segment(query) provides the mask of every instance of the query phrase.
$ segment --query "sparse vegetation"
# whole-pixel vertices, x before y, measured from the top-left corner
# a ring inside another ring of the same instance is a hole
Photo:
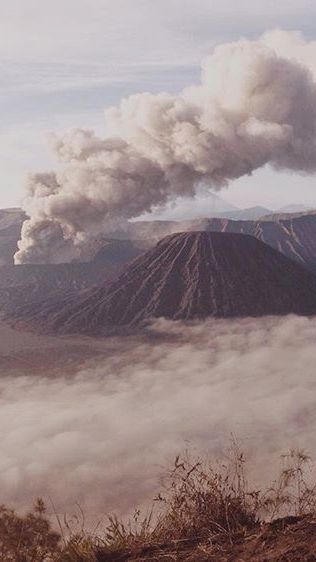
[[[4,561],[25,562],[94,562],[128,560],[189,560],[215,561],[235,560],[232,555],[244,547],[243,560],[315,560],[316,558],[306,558],[306,536],[315,537],[316,525],[312,518],[316,511],[316,486],[313,481],[309,456],[303,451],[293,450],[282,456],[282,466],[278,478],[264,491],[249,488],[246,475],[244,454],[234,447],[227,463],[214,465],[204,460],[192,460],[188,454],[176,458],[173,466],[165,476],[161,492],[155,497],[152,510],[143,517],[138,510],[127,523],[112,515],[104,532],[96,534],[85,531],[83,523],[79,532],[73,532],[66,518],[62,521],[56,516],[59,532],[54,531],[46,515],[46,509],[42,500],[38,499],[32,512],[22,517],[4,505],[0,509],[0,559]],[[259,545],[273,544],[278,538],[286,541],[288,525],[296,525],[293,555],[290,546],[286,543],[287,557],[273,558],[256,558]],[[304,545],[297,545],[302,533],[304,537]],[[255,548],[250,555],[251,548]]]
[[[3,506],[0,507],[0,559],[4,561],[21,562],[28,562],[50,560],[55,560],[61,551],[60,546],[60,537],[58,533],[52,530],[51,525],[45,515],[46,509],[42,500],[38,498],[32,511],[23,517],[16,514],[15,511]]]

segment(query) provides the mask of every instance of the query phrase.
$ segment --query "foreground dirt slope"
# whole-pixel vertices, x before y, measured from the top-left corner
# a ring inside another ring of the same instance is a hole
[[[190,541],[182,541],[172,544],[164,544],[145,547],[136,552],[121,552],[105,554],[100,550],[96,556],[98,562],[140,561],[165,562],[181,561],[188,562],[311,562],[316,561],[316,518],[311,516],[302,517],[287,517],[262,526],[236,544],[232,545],[221,540],[216,544],[198,543]]]

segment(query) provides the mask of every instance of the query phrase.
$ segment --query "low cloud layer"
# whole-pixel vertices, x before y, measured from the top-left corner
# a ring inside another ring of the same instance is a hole
[[[201,183],[214,190],[219,190],[233,181],[270,163],[274,168],[312,174],[316,172],[316,69],[315,65],[316,41],[306,41],[297,33],[274,31],[253,40],[242,39],[233,43],[218,45],[210,56],[203,61],[200,84],[190,85],[178,94],[153,94],[144,92],[122,100],[121,105],[105,110],[107,139],[97,137],[93,131],[76,129],[53,139],[53,146],[62,164],[55,172],[33,174],[28,181],[25,209],[31,218],[23,224],[22,237],[15,258],[16,263],[49,262],[65,261],[75,257],[77,248],[92,236],[111,231],[131,218],[136,217],[157,207],[162,207],[179,197],[194,197]]]
[[[315,457],[316,380],[315,375],[316,351],[315,347],[316,319],[289,317],[277,319],[211,320],[189,326],[163,321],[156,322],[146,337],[107,340],[108,356],[105,360],[87,363],[75,376],[66,377],[62,371],[59,377],[48,377],[49,365],[43,367],[43,376],[24,376],[8,377],[3,371],[0,383],[0,421],[2,432],[0,470],[1,501],[21,507],[28,505],[37,496],[52,497],[58,511],[71,511],[76,501],[80,503],[87,514],[106,513],[112,509],[125,514],[136,505],[150,500],[158,486],[158,476],[179,452],[188,447],[220,456],[229,443],[231,431],[239,438],[242,446],[253,460],[257,479],[271,478],[271,467],[276,465],[279,454],[290,446],[306,447]]]

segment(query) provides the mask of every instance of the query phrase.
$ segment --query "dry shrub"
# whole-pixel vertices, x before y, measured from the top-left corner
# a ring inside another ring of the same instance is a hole
[[[153,534],[170,539],[201,539],[218,537],[223,535],[231,542],[238,536],[255,527],[258,523],[257,512],[257,506],[258,494],[248,492],[244,469],[245,460],[243,453],[236,450],[233,453],[233,459],[229,463],[215,468],[210,463],[200,460],[193,463],[187,455],[181,459],[177,457],[173,468],[169,473],[166,493],[164,496],[160,494],[156,499],[165,505],[165,509],[156,526]]]
[[[313,478],[311,460],[310,456],[304,451],[299,449],[291,449],[289,452],[281,456],[281,467],[278,479],[265,491],[261,494],[259,507],[264,516],[272,520],[277,517],[291,515],[299,516],[314,513],[316,512],[316,485]]]
[[[100,560],[118,560],[140,555],[149,560],[151,549],[177,549],[187,544],[230,545],[241,541],[250,533],[257,530],[263,521],[281,516],[316,513],[316,486],[313,482],[309,455],[299,450],[291,450],[283,457],[279,476],[264,492],[249,488],[245,472],[245,455],[234,446],[226,463],[213,465],[203,459],[191,460],[189,453],[176,458],[173,466],[164,477],[162,491],[155,499],[153,509],[143,517],[138,509],[129,521],[125,522],[114,515],[109,517],[109,523],[104,532],[90,533],[85,531],[83,513],[79,529],[75,529],[66,518],[62,521],[57,517],[60,534],[53,531],[45,513],[45,507],[42,500],[38,500],[32,512],[23,517],[4,506],[0,508],[0,559],[9,562],[92,562]]]
[[[15,511],[4,506],[0,506],[0,559],[4,561],[21,562],[47,561],[54,560],[58,556],[60,551],[59,545],[60,535],[51,529],[50,523],[45,516],[45,507],[42,500],[38,499],[32,511],[23,517],[16,514]]]
[[[249,532],[256,530],[264,520],[271,520],[281,516],[316,513],[316,485],[312,484],[310,457],[301,450],[290,450],[286,455],[282,455],[280,473],[277,479],[266,490],[257,490],[249,487],[246,476],[246,466],[245,457],[235,444],[231,449],[228,461],[224,464],[214,465],[204,460],[192,460],[188,454],[175,459],[174,465],[165,477],[163,491],[154,499],[160,507],[142,519],[138,516],[126,524],[114,517],[110,518],[110,524],[107,531],[103,552],[131,551],[142,546],[146,549],[152,545],[206,542],[212,544],[240,542]]]

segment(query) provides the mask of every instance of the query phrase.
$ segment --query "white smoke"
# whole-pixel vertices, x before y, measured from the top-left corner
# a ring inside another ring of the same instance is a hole
[[[15,262],[61,261],[92,235],[111,230],[123,221],[165,204],[179,196],[193,196],[202,180],[212,189],[220,189],[231,180],[252,172],[268,163],[277,168],[309,173],[316,172],[316,42],[306,42],[298,33],[274,31],[252,41],[244,39],[234,43],[217,46],[212,54],[203,62],[200,85],[188,87],[177,95],[141,93],[123,100],[119,107],[110,108],[105,113],[108,139],[97,138],[92,131],[78,130],[71,131],[61,138],[54,138],[54,147],[63,165],[56,173],[32,175],[29,179],[25,208],[31,219],[25,223]]]
[[[107,356],[82,366],[74,376],[66,376],[67,366],[58,375],[50,364],[59,358],[58,348],[51,358],[41,338],[43,375],[33,375],[31,357],[27,358],[30,374],[26,375],[26,367],[20,370],[24,375],[9,376],[3,369],[0,381],[0,421],[2,433],[0,469],[1,502],[23,507],[29,505],[35,496],[52,497],[58,511],[70,511],[77,500],[87,515],[105,513],[114,509],[122,513],[129,512],[136,504],[149,502],[159,486],[158,476],[184,448],[191,447],[220,457],[229,442],[231,431],[236,435],[245,451],[255,463],[254,477],[259,486],[265,478],[271,479],[280,454],[290,447],[304,447],[315,457],[316,380],[315,375],[316,350],[315,346],[316,320],[291,316],[284,318],[272,318],[233,320],[213,320],[185,325],[180,322],[157,321],[153,326],[153,337],[113,338],[102,342]],[[69,338],[69,346],[82,345],[84,340]],[[13,353],[17,358],[17,342]],[[65,346],[66,339],[58,341]]]

